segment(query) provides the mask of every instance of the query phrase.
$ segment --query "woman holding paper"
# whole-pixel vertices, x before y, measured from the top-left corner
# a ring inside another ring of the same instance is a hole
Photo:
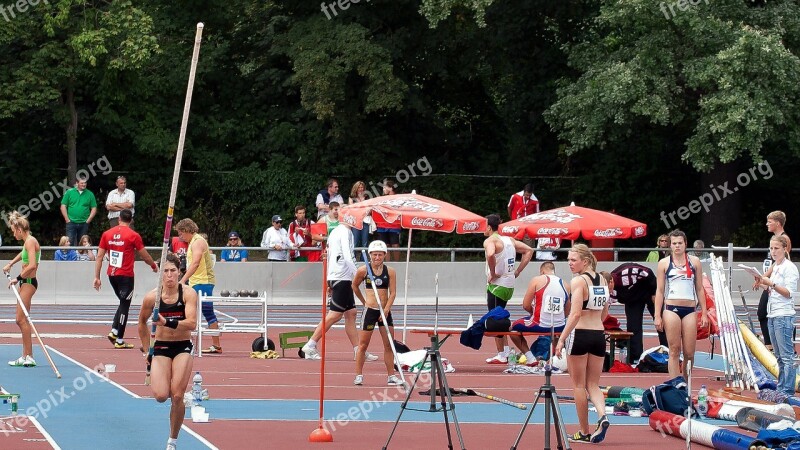
[[[791,294],[797,289],[798,277],[798,268],[791,262],[786,259],[788,252],[788,240],[783,236],[773,236],[770,241],[770,254],[774,261],[770,269],[770,276],[761,276],[759,284],[767,289],[768,295],[767,316],[769,333],[779,368],[778,390],[788,395],[793,395],[795,391],[795,385],[796,371],[793,360],[794,351],[792,339],[795,316],[794,301]]]

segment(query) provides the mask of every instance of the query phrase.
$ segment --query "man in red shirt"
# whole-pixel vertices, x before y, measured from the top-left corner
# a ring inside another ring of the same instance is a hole
[[[533,183],[529,183],[524,186],[523,190],[512,195],[508,204],[508,212],[510,220],[514,220],[539,212],[539,201],[533,194]]]
[[[102,234],[100,241],[98,253],[96,257],[94,287],[99,292],[101,285],[100,275],[106,253],[108,253],[109,265],[107,272],[110,283],[120,303],[115,315],[111,331],[107,336],[116,349],[124,349],[133,348],[132,344],[125,343],[123,339],[134,288],[134,268],[135,256],[137,252],[145,262],[151,266],[153,272],[158,272],[157,265],[144,247],[141,236],[130,228],[132,217],[132,211],[127,209],[120,212],[118,225],[111,228]]]

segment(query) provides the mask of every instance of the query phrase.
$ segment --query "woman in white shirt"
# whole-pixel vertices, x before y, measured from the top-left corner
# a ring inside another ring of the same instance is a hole
[[[794,327],[795,313],[793,295],[797,288],[798,278],[798,269],[792,262],[787,259],[788,240],[783,236],[773,236],[770,241],[770,253],[774,261],[770,278],[764,275],[755,281],[754,290],[762,286],[767,289],[769,293],[767,309],[768,329],[778,363],[779,373],[777,390],[788,395],[794,395],[795,388],[796,371],[793,360],[794,351],[792,337]]]

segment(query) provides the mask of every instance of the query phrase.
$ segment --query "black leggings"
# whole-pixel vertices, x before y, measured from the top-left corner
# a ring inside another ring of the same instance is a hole
[[[768,291],[764,289],[760,298],[758,307],[757,312],[757,316],[760,326],[762,337],[763,335],[764,344],[768,346],[772,346],[768,327],[768,320],[767,316],[768,310],[768,302],[769,296]]]
[[[132,299],[134,286],[134,278],[126,276],[109,276],[109,282],[119,300],[119,305],[114,317],[112,328],[117,330],[117,337],[121,340],[124,336],[128,317]]]

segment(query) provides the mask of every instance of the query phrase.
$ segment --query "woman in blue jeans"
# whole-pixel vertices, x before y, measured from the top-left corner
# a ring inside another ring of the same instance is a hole
[[[773,236],[770,241],[770,254],[774,260],[771,277],[763,276],[756,280],[754,290],[762,286],[768,290],[769,296],[767,307],[768,328],[779,370],[778,385],[778,391],[794,396],[796,380],[796,371],[793,360],[794,350],[792,339],[795,317],[794,300],[791,295],[797,289],[798,277],[798,270],[794,263],[786,259],[788,244],[788,240],[783,236]]]

